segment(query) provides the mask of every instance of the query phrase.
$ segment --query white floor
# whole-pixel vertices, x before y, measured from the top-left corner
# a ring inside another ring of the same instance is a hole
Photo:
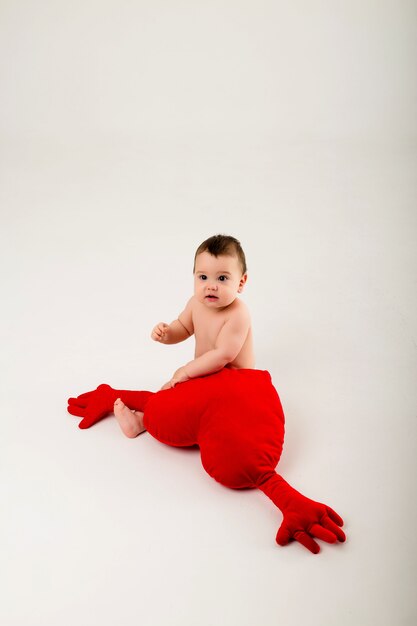
[[[294,193],[291,210],[282,198],[279,212],[272,212],[274,194],[285,193],[265,185],[264,162],[250,180],[243,175],[250,166],[241,156],[241,201],[223,199],[233,207],[226,214],[212,198],[205,218],[191,191],[170,201],[146,192],[164,172],[180,178],[188,165],[231,180],[236,174],[228,163],[205,151],[204,157],[177,147],[178,159],[166,148],[139,156],[132,146],[77,150],[78,158],[62,147],[13,143],[6,150],[3,221],[1,491],[2,583],[1,622],[10,626],[145,624],[286,624],[401,625],[415,622],[415,403],[416,399],[415,232],[411,176],[416,161],[404,146],[388,146],[384,153],[364,146],[314,146],[317,177],[308,179],[312,146],[288,146],[284,179]],[[148,337],[155,322],[174,320],[192,289],[192,258],[198,243],[215,232],[228,232],[240,238],[248,259],[249,280],[242,296],[252,311],[258,369],[269,369],[283,404],[287,419],[285,447],[278,471],[305,495],[329,504],[345,519],[346,545],[326,545],[316,557],[297,544],[280,549],[274,540],[282,515],[261,492],[228,490],[214,482],[202,469],[198,451],[168,448],[145,434],[133,441],[123,437],[112,417],[83,432],[66,410],[66,399],[107,381],[117,388],[158,390],[177,367],[193,357],[193,342],[164,347]],[[284,155],[264,146],[264,159],[284,163]],[[319,208],[316,199],[323,188],[334,200]],[[133,172],[145,169],[143,197]],[[310,195],[309,206],[297,205],[301,195]],[[124,154],[124,169],[111,167]],[[329,152],[339,167],[329,171]],[[303,185],[296,186],[293,160]]]
[[[2,3],[0,26],[1,79],[0,228],[1,315],[0,528],[0,623],[5,626],[277,626],[413,626],[417,623],[416,572],[417,228],[415,73],[411,69],[413,11],[403,3],[341,3],[338,15],[333,3],[323,2],[313,10],[283,3],[265,3],[262,15],[249,3],[229,1],[199,12],[199,4],[85,2],[76,6],[44,1],[41,11],[22,0]],[[84,432],[66,411],[67,399],[106,382],[119,389],[159,389],[179,366],[193,358],[194,340],[166,347],[149,339],[154,324],[174,320],[193,291],[192,261],[199,242],[216,233],[232,234],[242,242],[250,274],[242,297],[252,313],[257,368],[269,370],[286,412],[286,440],[278,471],[298,490],[333,507],[345,520],[346,544],[321,543],[321,554],[313,555],[296,543],[281,549],[274,540],[282,515],[261,492],[228,490],[212,480],[202,468],[198,451],[165,447],[147,433],[134,440],[125,439],[112,416]]]

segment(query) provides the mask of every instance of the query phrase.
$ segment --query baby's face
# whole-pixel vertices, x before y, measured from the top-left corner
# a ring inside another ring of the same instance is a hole
[[[204,251],[197,256],[195,264],[194,281],[194,293],[198,300],[208,307],[216,309],[222,309],[232,303],[235,299],[238,293],[242,291],[247,278],[247,274],[242,275],[240,265],[236,256],[228,256],[224,255],[216,257],[212,255],[208,252]]]

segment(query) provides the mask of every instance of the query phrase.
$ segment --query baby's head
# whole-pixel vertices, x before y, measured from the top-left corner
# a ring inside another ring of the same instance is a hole
[[[194,292],[199,301],[211,308],[222,309],[232,303],[242,290],[247,279],[247,269],[245,255],[239,241],[233,237],[219,234],[211,237],[202,242],[195,253],[193,272],[194,276]]]

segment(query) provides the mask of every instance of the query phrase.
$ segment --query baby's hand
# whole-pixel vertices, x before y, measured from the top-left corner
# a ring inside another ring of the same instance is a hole
[[[151,338],[155,341],[163,342],[164,337],[166,336],[169,328],[169,325],[165,323],[161,322],[162,323],[157,324],[152,331],[151,336]]]
[[[186,372],[185,367],[180,367],[174,374],[170,381],[169,381],[162,386],[160,390],[163,390],[175,387],[176,384],[188,381],[188,380],[191,380]]]

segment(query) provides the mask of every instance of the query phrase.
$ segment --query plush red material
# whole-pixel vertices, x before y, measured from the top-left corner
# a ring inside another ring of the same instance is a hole
[[[235,370],[224,368],[218,372],[178,384],[172,388],[155,392],[114,390],[108,385],[101,385],[94,390],[68,400],[68,411],[72,414],[83,418],[79,428],[88,428],[108,414],[112,413],[115,400],[119,397],[130,408],[144,412],[144,425],[150,434],[163,443],[174,446],[191,446],[197,444],[200,448],[202,464],[209,475],[222,484],[231,488],[260,488],[283,512],[283,520],[276,537],[277,544],[284,545],[295,539],[315,554],[320,551],[320,547],[313,537],[332,543],[345,541],[345,535],[341,528],[343,519],[327,505],[308,499],[289,485],[275,470],[282,451],[284,436],[284,416],[280,400],[268,371],[252,369]]]

